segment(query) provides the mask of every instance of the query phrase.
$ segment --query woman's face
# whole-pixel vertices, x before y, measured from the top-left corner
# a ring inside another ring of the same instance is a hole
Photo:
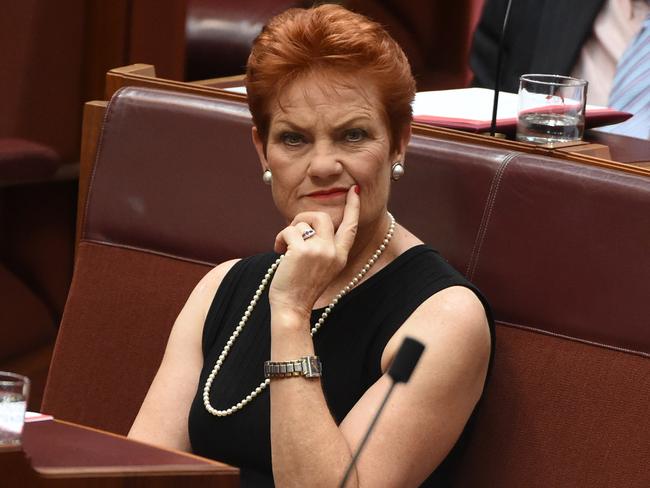
[[[272,107],[266,153],[255,129],[253,137],[263,168],[272,170],[272,193],[276,206],[289,222],[299,213],[307,211],[321,211],[329,214],[336,229],[341,222],[348,189],[355,184],[360,186],[361,210],[359,224],[377,221],[386,210],[389,193],[391,164],[396,160],[403,160],[401,149],[391,155],[389,130],[384,121],[381,103],[371,80],[351,76],[344,79],[345,83],[334,83],[322,77],[311,76],[293,83],[281,94]],[[400,146],[405,149],[408,138],[408,131]]]

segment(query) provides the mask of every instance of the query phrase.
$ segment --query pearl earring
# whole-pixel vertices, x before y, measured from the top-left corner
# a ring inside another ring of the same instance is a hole
[[[266,169],[263,173],[262,178],[263,182],[268,185],[271,185],[272,181],[272,174],[270,169]]]
[[[397,161],[392,165],[391,172],[391,178],[394,182],[395,181],[399,180],[404,174],[405,173],[405,169],[402,163],[398,161]]]

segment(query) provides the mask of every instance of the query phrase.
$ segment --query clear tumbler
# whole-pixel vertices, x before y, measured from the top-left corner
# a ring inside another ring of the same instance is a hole
[[[13,373],[0,371],[0,448],[20,445],[30,385],[30,381],[27,377]]]
[[[581,140],[584,132],[585,111],[588,81],[566,76],[542,74],[525,74],[520,77],[518,104],[517,141],[544,144],[564,143]]]

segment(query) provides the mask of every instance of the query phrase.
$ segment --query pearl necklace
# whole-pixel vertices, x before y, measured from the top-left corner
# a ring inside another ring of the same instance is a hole
[[[235,341],[245,326],[266,286],[267,286],[284,255],[281,255],[268,269],[254,295],[237,326],[231,335],[219,356],[214,367],[208,377],[203,390],[203,402],[207,411],[214,416],[222,417],[230,415],[240,410],[261,393],[271,383],[268,378],[263,381],[243,399],[235,405],[224,410],[215,409],[210,403],[209,396],[212,383],[218,373]],[[362,280],[365,275],[380,257],[392,238],[395,228],[396,222],[393,216],[388,212],[390,220],[389,228],[381,244],[361,270],[335,297],[326,307],[319,319],[310,329],[312,338],[322,326],[335,305]]]

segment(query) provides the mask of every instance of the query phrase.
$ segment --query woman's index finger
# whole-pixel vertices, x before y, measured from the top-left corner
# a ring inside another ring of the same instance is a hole
[[[357,193],[358,185],[353,185],[348,191],[346,202],[341,223],[335,234],[335,240],[337,247],[341,248],[347,253],[351,248],[355,240],[358,226],[360,207],[360,199]]]

